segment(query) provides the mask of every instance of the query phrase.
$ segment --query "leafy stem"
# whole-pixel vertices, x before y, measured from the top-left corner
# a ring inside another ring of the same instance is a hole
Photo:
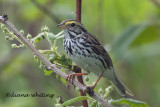
[[[47,40],[51,47],[51,51],[54,47],[54,46],[49,38],[46,31],[45,33],[44,31],[44,34]]]

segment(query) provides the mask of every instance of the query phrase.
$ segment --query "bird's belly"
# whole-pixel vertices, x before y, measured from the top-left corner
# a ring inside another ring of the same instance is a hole
[[[105,72],[105,68],[101,65],[101,62],[97,59],[92,57],[84,56],[80,54],[81,55],[71,55],[69,56],[72,61],[77,65],[83,69],[88,72],[93,72],[97,75],[99,75],[103,73],[104,70]]]

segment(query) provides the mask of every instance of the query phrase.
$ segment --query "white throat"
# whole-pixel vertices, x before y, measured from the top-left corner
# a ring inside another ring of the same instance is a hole
[[[65,29],[61,29],[65,32],[64,33],[65,38],[70,38],[70,36],[67,30]]]

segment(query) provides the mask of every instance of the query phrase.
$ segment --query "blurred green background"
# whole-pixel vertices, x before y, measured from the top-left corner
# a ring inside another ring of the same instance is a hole
[[[160,106],[160,68],[160,5],[154,0],[82,0],[82,22],[88,30],[90,32],[96,36],[109,52],[112,58],[116,72],[122,80],[134,94],[138,100],[145,101],[152,107],[156,107]],[[0,34],[0,107],[49,107],[54,107],[56,102],[57,95],[61,95],[64,101],[68,100],[76,96],[78,96],[76,91],[73,89],[68,90],[64,84],[58,79],[57,80],[54,73],[52,76],[45,76],[43,70],[39,68],[39,64],[36,63],[30,50],[26,48],[16,49],[11,48],[12,43],[19,43],[16,41],[6,41],[4,36],[5,36],[1,29]],[[29,33],[33,36],[35,36],[39,33],[42,26],[47,25],[52,33],[57,33],[61,31],[55,26],[64,19],[75,19],[76,1],[74,0],[0,0],[0,14],[7,12],[10,20],[19,30],[22,29],[25,31],[25,35]],[[42,93],[51,93],[55,95],[52,99],[47,97],[43,98],[37,97],[20,98],[6,97],[6,93],[32,93],[37,92]],[[101,87],[102,89],[112,84],[104,82],[102,79],[96,88],[96,92]],[[43,49],[49,49],[48,44],[45,40],[38,43],[38,48]],[[108,96],[114,99],[121,98],[115,90]],[[58,49],[63,52],[62,39],[58,41]],[[93,82],[96,77],[91,73],[88,78]],[[74,105],[81,105],[80,101]]]

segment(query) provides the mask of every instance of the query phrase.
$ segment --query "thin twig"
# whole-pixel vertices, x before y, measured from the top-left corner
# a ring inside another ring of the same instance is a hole
[[[81,22],[81,8],[82,0],[76,0],[76,20],[80,22]],[[87,100],[82,100],[83,107],[88,107],[88,103]],[[80,83],[84,84],[82,76],[78,76],[77,78]],[[86,92],[85,94],[81,89],[80,92],[81,96],[86,96]],[[81,68],[77,67],[78,71],[77,69],[77,73],[81,73]]]
[[[81,70],[82,69],[77,66],[74,66],[74,72],[78,73],[82,73]],[[82,100],[83,107],[88,107],[88,103],[87,100]],[[84,84],[82,76],[78,76],[77,78],[80,83]],[[80,90],[81,97],[82,96],[86,96],[86,94],[87,93],[83,92],[83,90]]]
[[[2,23],[12,32],[28,47],[39,59],[40,60],[44,63],[46,67],[51,69],[54,72],[65,79],[67,79],[68,75],[60,70],[55,64],[53,64],[46,59],[42,54],[38,52],[38,50],[34,48],[34,47],[29,41],[29,40],[24,37],[22,33],[20,33],[17,29],[8,19],[8,17],[6,13],[4,13],[3,16],[0,16],[0,22]],[[89,96],[91,97],[99,102],[106,107],[109,107],[109,105],[107,101],[107,100],[104,99],[95,93],[94,93],[91,95]],[[73,85],[76,86],[83,91],[87,90],[87,87],[74,79],[73,81]]]
[[[81,6],[82,0],[76,0],[76,20],[80,22],[81,22]]]

